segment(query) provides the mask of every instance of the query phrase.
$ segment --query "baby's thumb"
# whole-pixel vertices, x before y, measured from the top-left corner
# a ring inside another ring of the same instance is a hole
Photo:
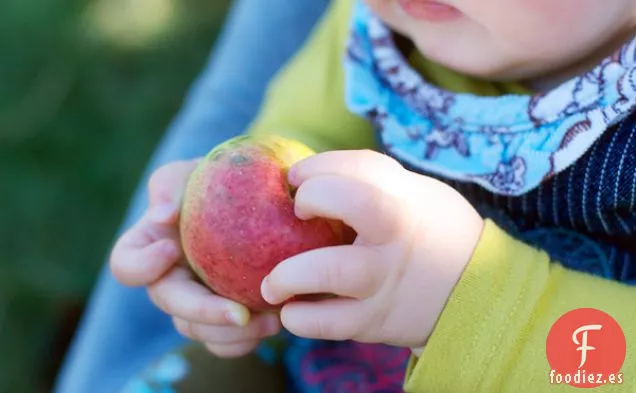
[[[178,207],[181,203],[189,176],[196,167],[199,160],[192,160],[188,161],[178,161],[167,164],[156,170],[151,176],[148,183],[149,199],[149,204],[151,208],[158,206],[169,206]]]

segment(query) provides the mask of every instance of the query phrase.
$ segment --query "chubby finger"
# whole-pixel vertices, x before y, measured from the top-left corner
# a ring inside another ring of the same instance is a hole
[[[263,298],[271,304],[278,304],[294,296],[326,293],[346,297],[362,299],[370,297],[378,291],[385,275],[385,270],[378,254],[374,249],[358,246],[346,245],[333,247],[321,248],[302,253],[286,260],[277,265],[263,281],[261,288]]]
[[[175,268],[162,278],[148,287],[148,293],[153,302],[162,310],[170,315],[196,323],[215,325],[230,325],[245,326],[249,322],[250,316],[249,310],[242,305],[214,294],[206,287],[193,280],[193,275],[187,268],[179,266]]]
[[[115,246],[111,254],[110,263],[110,268],[116,279],[125,285],[132,286],[143,286],[148,285],[160,278],[163,275],[178,261],[181,255],[180,249],[177,243],[173,239],[165,238],[141,248],[133,245],[124,239]]]
[[[291,184],[298,186],[312,177],[328,175],[350,177],[380,187],[384,187],[387,181],[393,181],[396,177],[394,174],[404,170],[402,166],[395,160],[387,155],[370,150],[340,150],[338,151],[330,151],[313,155],[300,161],[290,168],[289,175],[289,180]]]
[[[151,206],[166,205],[179,206],[189,177],[196,167],[200,159],[195,160],[179,161],[172,162],[157,169],[150,177],[148,181],[149,201]]]
[[[317,302],[295,302],[285,305],[281,311],[281,320],[284,327],[293,334],[302,337],[314,339],[341,341],[363,337],[365,328],[369,328],[367,322],[370,318],[370,312],[362,301],[355,299],[347,299],[342,298],[324,300]]]
[[[279,319],[276,315],[270,314],[261,314],[254,317],[245,327],[229,326],[218,326],[194,323],[183,319],[174,317],[173,322],[178,332],[184,336],[196,341],[213,343],[218,344],[233,344],[264,339],[265,338],[277,334],[281,328],[281,324]]]
[[[232,344],[205,343],[205,346],[208,351],[220,358],[237,358],[245,356],[253,352],[261,342],[260,340],[253,340],[240,343]]]
[[[373,185],[356,179],[333,175],[325,175],[310,178],[299,186],[295,196],[295,215],[301,219],[310,219],[316,217],[322,217],[342,221],[351,227],[364,242],[374,244],[381,244],[392,240],[401,228],[401,222],[400,201]]]

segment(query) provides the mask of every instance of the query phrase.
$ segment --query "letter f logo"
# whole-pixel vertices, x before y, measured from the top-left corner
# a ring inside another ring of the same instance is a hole
[[[593,330],[601,330],[602,325],[598,324],[599,325],[588,325],[582,326],[575,330],[572,336],[572,340],[576,345],[580,345],[577,349],[577,351],[581,351],[581,362],[578,368],[580,368],[585,364],[586,360],[587,350],[595,350],[596,348],[588,345],[588,331]],[[582,332],[582,339],[580,343],[577,337]]]

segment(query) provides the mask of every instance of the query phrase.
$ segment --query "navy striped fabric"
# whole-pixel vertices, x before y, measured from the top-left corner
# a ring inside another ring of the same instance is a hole
[[[555,260],[570,268],[636,285],[636,112],[632,114],[605,134],[579,161],[566,170],[547,180],[539,187],[519,197],[508,197],[494,194],[477,185],[441,179],[458,190],[486,217],[490,218],[520,240],[544,250]]]

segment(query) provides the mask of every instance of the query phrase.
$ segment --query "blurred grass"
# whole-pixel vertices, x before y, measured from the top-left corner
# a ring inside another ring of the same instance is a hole
[[[206,59],[230,0],[98,0],[13,0],[1,0],[0,6],[0,273],[0,393],[47,392],[60,355],[63,329],[71,327],[106,256],[131,194],[155,145],[179,107],[184,94]]]

